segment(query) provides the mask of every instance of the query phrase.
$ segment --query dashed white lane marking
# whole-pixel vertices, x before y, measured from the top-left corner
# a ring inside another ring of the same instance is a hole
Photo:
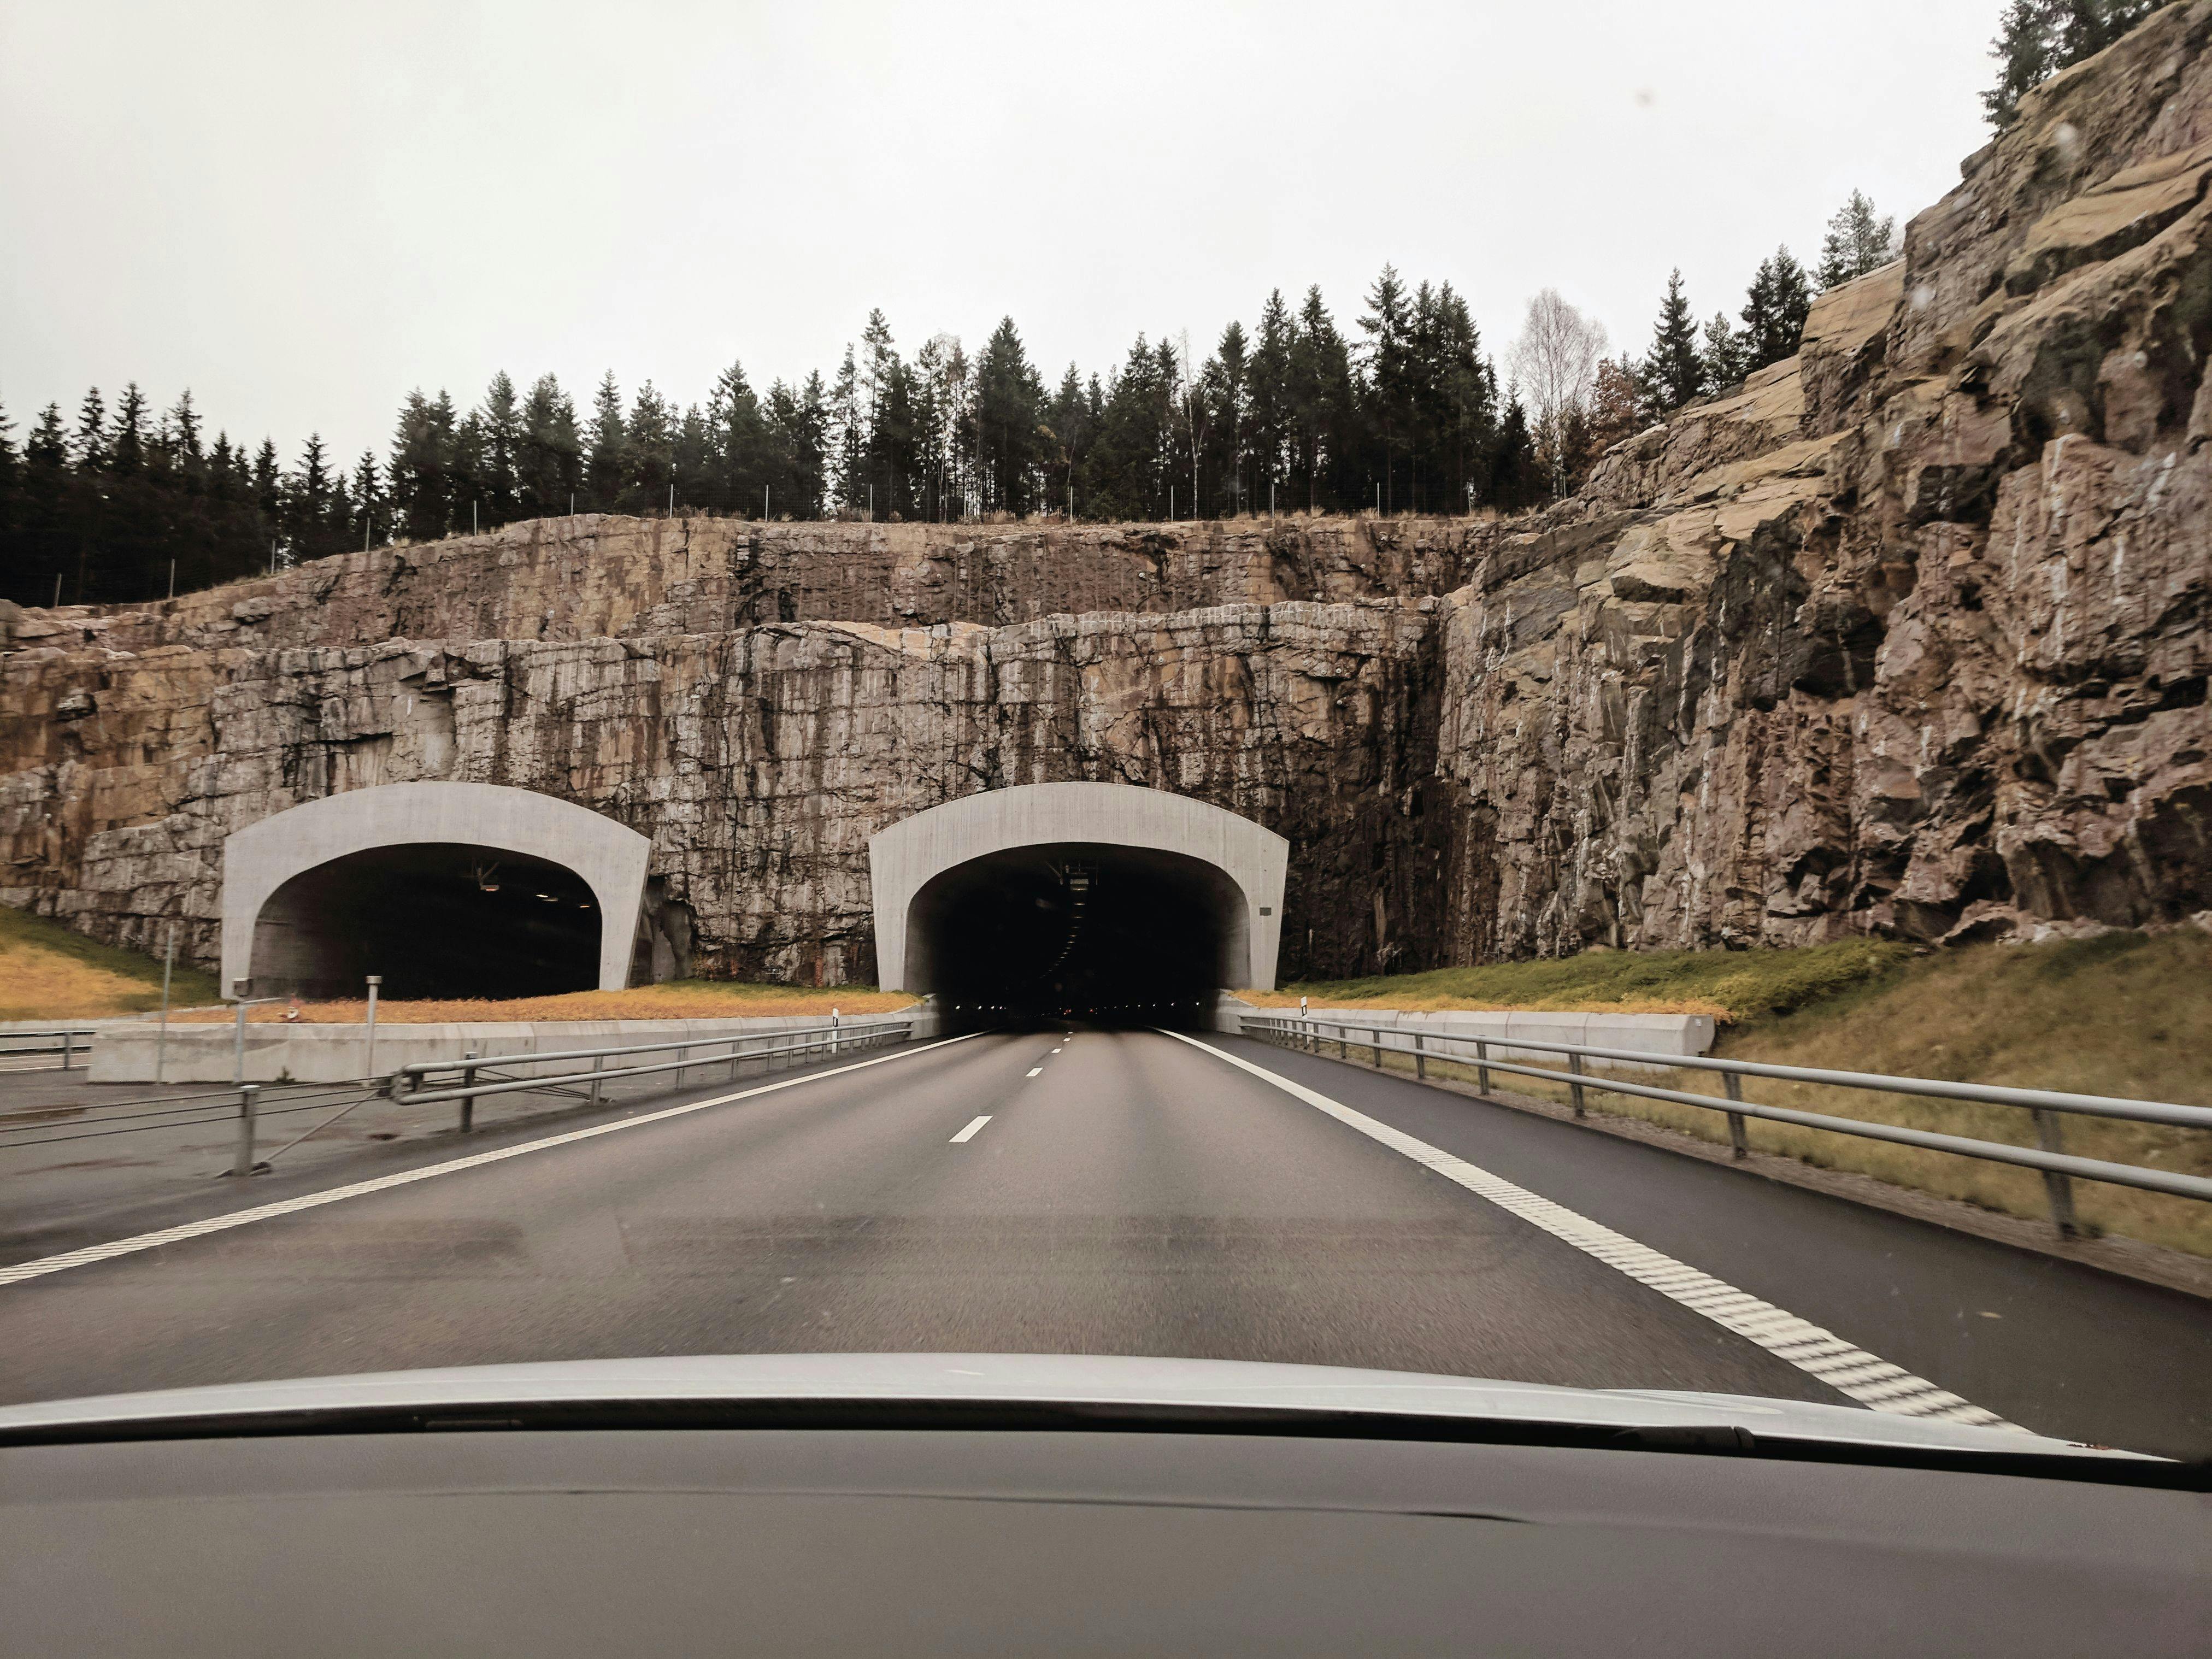
[[[1561,1206],[1244,1059],[1180,1033],[1167,1033],[1277,1087],[1774,1354],[1875,1411],[1984,1426],[2018,1428],[1996,1414],[1844,1340],[1827,1331]]]
[[[1029,1071],[1025,1075],[1029,1078],[1033,1079],[1040,1075],[1043,1068],[1040,1066]]]
[[[0,1285],[9,1284],[355,1198],[593,1138],[656,1123],[718,1106],[816,1082],[965,1041],[980,1033],[970,1033],[834,1068],[486,1152],[290,1199],[10,1266],[0,1266]]]
[[[948,1144],[962,1144],[969,1141],[987,1124],[992,1120],[991,1115],[982,1115],[975,1117],[964,1127],[952,1137]]]
[[[1061,1048],[1056,1047],[1049,1052],[1054,1054],[1059,1054],[1061,1051]]]

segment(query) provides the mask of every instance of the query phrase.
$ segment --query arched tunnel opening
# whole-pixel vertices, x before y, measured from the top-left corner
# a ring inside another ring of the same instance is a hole
[[[909,987],[934,992],[949,1028],[1038,1025],[1067,1018],[1097,1025],[1200,1028],[1208,1024],[1218,990],[1234,987],[1247,973],[1248,939],[1243,896],[1224,871],[1200,860],[1164,851],[1115,845],[1060,843],[1012,848],[978,857],[940,873],[914,899],[908,928]]]
[[[425,842],[386,846],[349,854],[307,870],[282,884],[263,906],[255,925],[251,965],[254,995],[359,998],[368,974],[382,975],[382,996],[394,1000],[511,998],[597,988],[602,914],[590,887],[574,872],[550,860],[468,844]]]

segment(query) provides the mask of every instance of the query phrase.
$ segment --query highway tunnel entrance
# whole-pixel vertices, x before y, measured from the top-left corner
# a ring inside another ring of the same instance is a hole
[[[1240,979],[1247,957],[1243,896],[1225,872],[1199,859],[1159,849],[1076,842],[1030,845],[991,853],[954,866],[928,882],[914,900],[908,936],[909,978],[933,989],[950,1027],[1044,1024],[1068,1018],[1095,1024],[1200,1027],[1209,1024],[1216,993]]]
[[[317,865],[283,882],[264,902],[254,921],[251,959],[254,995],[359,998],[368,974],[382,975],[382,995],[394,1000],[507,998],[592,989],[599,985],[603,917],[592,890],[578,873],[553,860],[493,848],[453,842],[407,842],[368,848]]]

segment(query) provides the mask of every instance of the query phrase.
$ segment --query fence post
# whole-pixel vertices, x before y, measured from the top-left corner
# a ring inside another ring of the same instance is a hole
[[[593,1056],[592,1070],[593,1073],[590,1093],[590,1102],[594,1104],[599,1103],[602,1097],[603,1080],[601,1075],[605,1063],[605,1054]]]
[[[1585,1116],[1584,1085],[1579,1081],[1573,1081],[1570,1085],[1574,1115],[1578,1118]],[[1571,1073],[1578,1079],[1583,1073],[1583,1058],[1578,1053],[1569,1055]]]
[[[476,1078],[476,1066],[472,1064],[464,1066],[462,1074],[459,1130],[463,1134],[472,1133],[472,1119],[475,1097],[473,1092]],[[465,1060],[472,1062],[477,1059],[479,1051],[469,1050],[465,1054]]]
[[[243,1085],[239,1088],[240,1099],[236,1139],[233,1166],[229,1173],[237,1176],[250,1176],[254,1168],[254,1151],[258,1085]]]
[[[1426,1076],[1426,1056],[1425,1048],[1425,1034],[1417,1030],[1413,1036],[1416,1073],[1417,1079],[1425,1080]]]
[[[2077,1237],[2078,1233],[2070,1176],[2057,1171],[2042,1171],[2053,1222],[2063,1237]],[[2032,1112],[2042,1151],[2063,1154],[2062,1122],[2056,1113],[2043,1108],[2032,1108]]]
[[[1740,1160],[1748,1157],[1746,1117],[1741,1112],[1729,1111],[1727,1115],[1734,1158]],[[1723,1073],[1723,1082],[1728,1097],[1732,1101],[1741,1102],[1741,1080],[1740,1075],[1732,1072]]]

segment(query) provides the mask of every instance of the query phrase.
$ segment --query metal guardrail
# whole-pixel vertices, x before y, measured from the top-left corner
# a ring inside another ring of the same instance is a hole
[[[741,1034],[726,1037],[689,1036],[655,1043],[544,1053],[517,1052],[490,1057],[472,1050],[455,1060],[410,1063],[393,1073],[389,1097],[398,1105],[459,1102],[460,1132],[471,1133],[475,1102],[484,1096],[515,1092],[588,1091],[589,1100],[598,1103],[605,1082],[672,1071],[679,1085],[688,1069],[725,1065],[728,1079],[736,1079],[744,1062],[759,1059],[768,1069],[779,1059],[791,1065],[799,1054],[871,1047],[911,1035],[913,1018],[848,1023],[834,1018],[821,1026],[781,1032]],[[584,1060],[593,1062],[588,1069],[518,1078],[493,1070]],[[676,1050],[675,1060],[609,1068],[606,1060]],[[446,1074],[457,1074],[459,1082],[444,1087],[404,1087],[402,1079],[421,1084]],[[478,1082],[479,1073],[490,1073],[493,1082]]]
[[[1385,1049],[1413,1054],[1416,1076],[1425,1079],[1430,1058],[1474,1066],[1480,1091],[1489,1092],[1493,1071],[1568,1085],[1574,1115],[1585,1116],[1585,1091],[1591,1090],[1716,1110],[1727,1115],[1735,1158],[1747,1157],[1745,1120],[1759,1119],[2035,1169],[2044,1176],[2053,1223],[2067,1236],[2077,1232],[2071,1182],[2083,1178],[2212,1202],[2212,1178],[2068,1154],[2063,1149],[2061,1114],[2212,1130],[2212,1109],[2167,1103],[1553,1042],[1519,1036],[1498,1037],[1299,1017],[1241,1014],[1242,1029],[1317,1054],[1331,1042],[1346,1060],[1352,1045],[1372,1050],[1372,1065],[1380,1069]],[[2030,1112],[2039,1145],[2031,1147],[1746,1102],[1741,1093],[1744,1078],[2018,1107]],[[1722,1077],[1727,1099],[1589,1073],[1585,1061],[1626,1063],[1654,1069],[1705,1071]],[[1492,1050],[1559,1054],[1567,1059],[1567,1071],[1494,1058]],[[1472,1061],[1431,1044],[1473,1048]],[[1384,1039],[1410,1039],[1401,1046]]]
[[[0,1059],[58,1054],[63,1057],[61,1070],[73,1070],[77,1054],[89,1053],[90,1041],[96,1034],[96,1028],[82,1027],[40,1030],[23,1030],[0,1032]],[[33,1046],[16,1046],[27,1041]]]
[[[91,1108],[31,1108],[0,1113],[0,1151],[145,1130],[201,1127],[235,1115],[236,1139],[229,1176],[266,1171],[270,1163],[255,1156],[259,1121],[291,1113],[338,1108],[268,1156],[274,1158],[357,1108],[380,1101],[398,1105],[460,1102],[459,1130],[472,1133],[474,1103],[482,1096],[529,1091],[566,1093],[599,1103],[605,1083],[674,1071],[679,1085],[686,1071],[722,1065],[733,1079],[746,1063],[794,1065],[802,1054],[871,1048],[911,1036],[913,1018],[851,1023],[835,1017],[821,1024],[785,1031],[675,1039],[655,1043],[537,1054],[526,1051],[485,1057],[471,1051],[458,1060],[410,1063],[386,1076],[331,1085],[290,1085],[276,1107],[262,1105],[263,1085],[250,1084],[181,1097],[155,1097],[102,1103]],[[588,1060],[587,1069],[520,1078],[497,1069]],[[608,1068],[606,1060],[674,1050],[672,1061]],[[458,1073],[458,1086],[409,1090],[404,1080],[419,1082]]]

